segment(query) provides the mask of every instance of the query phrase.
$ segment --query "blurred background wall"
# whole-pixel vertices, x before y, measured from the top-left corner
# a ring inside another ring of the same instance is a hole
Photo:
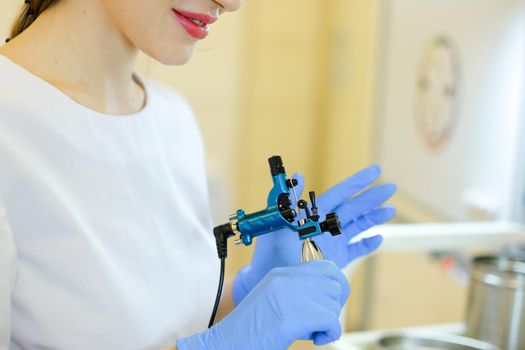
[[[225,15],[213,28],[209,39],[199,44],[190,63],[181,67],[166,67],[144,56],[139,57],[138,69],[151,78],[165,82],[185,94],[193,105],[204,135],[207,150],[213,211],[217,222],[222,221],[239,207],[250,211],[262,208],[271,184],[266,158],[274,154],[282,155],[289,174],[299,171],[306,177],[307,187],[320,192],[373,161],[373,148],[375,97],[377,87],[382,0],[341,0],[319,1],[291,0],[246,1],[239,13]],[[428,257],[417,254],[379,254],[357,269],[352,278],[352,293],[349,303],[349,330],[417,325],[461,320],[463,315],[464,290],[461,285],[441,272],[438,265]],[[0,3],[0,33],[6,33],[10,23],[20,6],[20,0],[5,0]],[[251,249],[243,247],[232,247],[228,269],[230,275],[249,260]]]

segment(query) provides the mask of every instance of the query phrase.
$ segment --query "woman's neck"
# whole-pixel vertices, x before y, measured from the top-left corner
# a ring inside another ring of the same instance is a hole
[[[40,15],[31,26],[0,49],[0,53],[6,56],[41,78],[47,81],[81,104],[92,109],[103,113],[117,115],[133,113],[141,109],[145,101],[145,93],[139,85],[134,82],[132,75],[134,65],[138,51],[112,22],[98,1],[60,1]]]

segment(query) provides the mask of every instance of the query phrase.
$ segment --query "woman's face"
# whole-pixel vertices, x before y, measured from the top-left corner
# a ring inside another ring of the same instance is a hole
[[[191,56],[195,44],[198,40],[203,40],[212,29],[212,23],[218,20],[220,15],[224,12],[231,12],[239,9],[243,0],[106,0],[102,2],[112,20],[131,44],[153,58],[167,65],[180,65],[186,63]]]

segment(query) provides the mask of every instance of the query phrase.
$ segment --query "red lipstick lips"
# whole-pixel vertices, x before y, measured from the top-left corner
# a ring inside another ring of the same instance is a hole
[[[218,19],[208,15],[188,12],[180,10],[172,9],[173,12],[177,20],[180,24],[186,31],[189,35],[196,39],[204,39],[208,35],[209,29],[209,25],[215,22]]]

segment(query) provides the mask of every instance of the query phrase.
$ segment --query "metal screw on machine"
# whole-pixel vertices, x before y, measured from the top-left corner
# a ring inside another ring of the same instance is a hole
[[[302,262],[307,262],[315,260],[323,260],[324,257],[320,249],[315,242],[311,238],[307,238],[303,240],[302,253]],[[329,213],[327,216],[326,221],[321,223],[320,227],[323,232],[330,232],[334,236],[341,234],[342,230],[340,224],[337,214],[333,213]]]
[[[309,236],[303,240],[301,259],[302,263],[317,260],[323,260],[324,257],[318,245]],[[325,221],[320,223],[320,228],[321,232],[330,232],[333,236],[341,234],[342,231],[338,217],[336,213],[328,213]],[[315,191],[310,191],[309,196],[312,204],[312,212],[310,213],[307,202],[301,199],[297,202],[298,207],[304,211],[308,220],[312,220],[316,222],[319,220],[318,209],[316,203]],[[299,219],[299,225],[304,225],[303,221]]]
[[[301,260],[303,263],[316,260],[323,260],[324,257],[321,251],[315,242],[309,237],[303,240],[301,256]],[[297,202],[298,208],[302,209],[305,213],[307,218],[316,221],[318,220],[318,214],[315,219],[311,214],[309,209],[308,204],[305,200],[302,199]],[[315,211],[315,214],[317,214],[317,210],[315,200],[315,193],[310,191],[310,197],[312,204],[312,211]],[[301,226],[307,223],[307,219],[302,219],[297,222]]]

